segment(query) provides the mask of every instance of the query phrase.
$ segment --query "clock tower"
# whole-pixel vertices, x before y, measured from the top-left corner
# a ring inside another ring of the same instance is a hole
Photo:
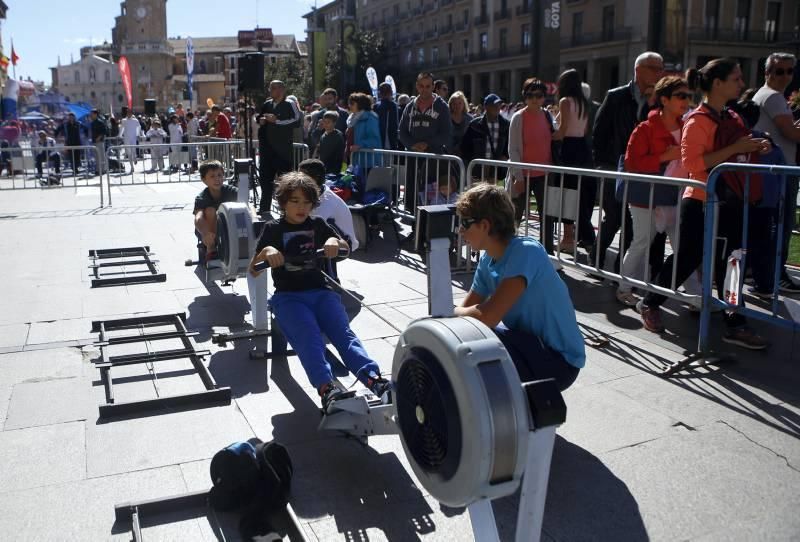
[[[173,99],[171,78],[173,73],[174,53],[167,39],[167,27],[166,0],[126,0],[121,3],[121,14],[115,18],[115,25],[112,31],[112,45],[116,56],[126,56],[130,64],[133,92],[133,106],[136,111],[143,111],[144,99],[153,98],[157,100],[157,105],[161,110]]]

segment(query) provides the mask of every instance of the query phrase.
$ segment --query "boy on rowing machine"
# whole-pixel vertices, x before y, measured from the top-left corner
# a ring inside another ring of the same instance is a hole
[[[275,195],[282,216],[277,220],[266,223],[250,266],[250,272],[255,276],[261,273],[254,269],[256,263],[266,261],[271,268],[276,290],[269,303],[288,341],[296,352],[309,379],[320,395],[323,409],[327,413],[329,405],[345,391],[337,386],[325,354],[324,333],[336,349],[347,368],[379,398],[390,388],[390,382],[381,376],[378,364],[369,357],[362,343],[349,326],[349,320],[339,296],[331,288],[321,267],[323,262],[316,259],[316,250],[322,248],[326,258],[335,258],[341,250],[349,252],[349,246],[324,219],[311,216],[312,209],[319,204],[319,190],[314,180],[299,171],[283,174],[276,184]],[[285,262],[284,256],[296,261],[295,257],[308,255],[308,260],[301,264]]]
[[[214,160],[203,161],[199,168],[201,179],[206,186],[196,197],[193,210],[196,235],[204,245],[206,262],[216,257],[217,211],[222,203],[229,202],[237,202],[238,192],[236,187],[224,184],[224,170],[221,162]]]
[[[553,378],[562,392],[574,382],[585,363],[584,341],[577,325],[575,311],[566,286],[558,275],[542,245],[536,239],[516,236],[513,203],[506,191],[489,183],[480,183],[462,194],[456,204],[462,234],[465,240],[474,250],[483,251],[470,290],[459,307],[455,308],[455,315],[474,317],[493,329],[508,351],[523,382]]]

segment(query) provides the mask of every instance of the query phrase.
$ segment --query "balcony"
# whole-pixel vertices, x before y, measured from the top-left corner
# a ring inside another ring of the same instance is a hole
[[[469,30],[469,23],[467,22],[461,21],[463,22],[459,22],[454,25],[454,32],[463,32]]]
[[[402,21],[405,20],[409,19],[411,16],[412,15],[408,12],[401,12],[398,16],[398,20]]]
[[[423,8],[424,7],[418,6],[420,7],[413,8],[411,11],[412,16],[415,17],[422,15],[424,11]]]
[[[441,7],[445,7],[453,3],[454,0],[440,0],[440,2],[439,2]]]
[[[432,12],[438,9],[439,5],[435,1],[434,3],[430,3],[423,6],[423,12],[428,13]]]
[[[519,16],[529,14],[532,12],[532,6],[530,2],[527,2],[520,6],[517,6],[515,12],[517,16]]]
[[[428,39],[433,39],[439,36],[439,31],[435,29],[433,29],[425,32],[425,38]]]
[[[441,35],[445,35],[450,33],[454,30],[452,25],[445,25],[439,29],[439,34]]]
[[[475,17],[474,21],[474,25],[476,26],[487,25],[489,24],[489,18],[487,13],[485,13]]]
[[[592,33],[588,34],[584,33],[578,34],[571,36],[562,37],[561,42],[561,48],[579,47],[591,45],[595,45],[612,42],[628,40],[631,38],[632,32],[631,28],[627,27],[614,29],[609,32]]]
[[[800,44],[800,31],[778,32],[769,32],[762,30],[747,30],[747,31],[732,29],[708,29],[699,27],[689,29],[689,39],[693,41],[712,41],[716,42],[720,41],[737,43],[741,42],[762,44],[777,43],[789,43]]]
[[[507,9],[505,9],[501,10],[495,11],[494,16],[494,21],[498,21],[510,18],[511,14],[511,10]]]

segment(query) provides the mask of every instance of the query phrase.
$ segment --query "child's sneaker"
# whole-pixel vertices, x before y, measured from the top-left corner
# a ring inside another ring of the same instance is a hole
[[[641,316],[644,328],[655,333],[660,333],[664,331],[664,327],[661,320],[660,307],[651,308],[645,305],[641,299],[636,305],[636,310]]]
[[[366,383],[366,385],[374,395],[380,398],[388,391],[392,390],[391,382],[380,375],[371,372]]]
[[[328,413],[328,408],[335,400],[341,396],[344,392],[334,381],[332,381],[320,387],[319,392],[321,399],[322,409],[324,413]]]

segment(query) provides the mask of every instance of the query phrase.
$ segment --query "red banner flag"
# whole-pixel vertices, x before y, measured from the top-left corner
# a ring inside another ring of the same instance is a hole
[[[127,58],[123,56],[118,60],[118,65],[127,100],[128,108],[132,111],[132,82],[130,68]]]
[[[12,42],[11,54],[11,58],[10,59],[13,66],[16,66],[20,58],[16,53]]]

